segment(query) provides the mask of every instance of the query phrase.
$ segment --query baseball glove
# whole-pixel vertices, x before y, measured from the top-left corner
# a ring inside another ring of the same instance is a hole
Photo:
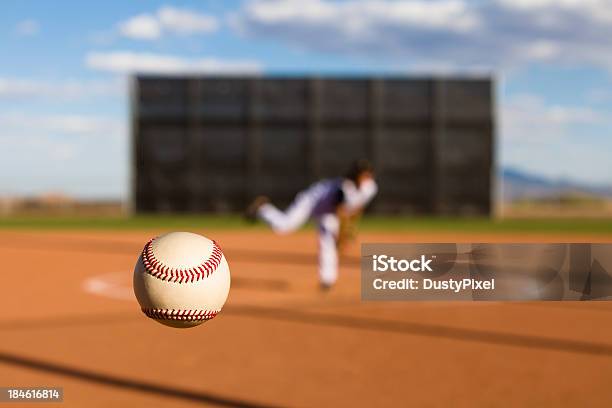
[[[339,250],[341,250],[356,239],[357,235],[357,226],[361,216],[361,211],[349,216],[340,216],[340,223],[338,235],[336,243]]]

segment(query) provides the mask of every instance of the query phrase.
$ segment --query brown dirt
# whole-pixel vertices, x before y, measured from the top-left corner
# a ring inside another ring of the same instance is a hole
[[[612,305],[606,302],[492,303],[383,303],[359,301],[358,245],[351,247],[343,262],[339,284],[328,294],[319,293],[316,278],[316,246],[312,231],[281,238],[263,231],[198,231],[219,240],[231,265],[233,285],[226,308],[216,319],[190,330],[172,330],[143,317],[130,291],[132,269],[143,243],[157,232],[22,232],[0,231],[0,259],[3,278],[0,325],[0,384],[7,386],[64,386],[66,407],[153,406],[157,407],[261,405],[307,407],[406,406],[611,406],[612,400],[609,383],[612,376]],[[390,242],[499,241],[612,241],[612,237],[534,235],[436,234],[403,235],[369,233],[360,237],[364,241]],[[87,292],[83,286],[93,278],[112,283],[116,298]]]

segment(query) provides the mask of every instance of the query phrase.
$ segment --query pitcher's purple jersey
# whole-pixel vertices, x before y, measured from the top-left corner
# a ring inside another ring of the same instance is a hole
[[[306,190],[299,194],[304,195],[313,203],[312,217],[319,217],[325,214],[335,213],[339,205],[343,204],[352,210],[363,207],[373,198],[377,191],[376,183],[372,180],[365,181],[358,189],[352,181],[341,178],[334,178],[332,179],[326,179],[313,184]]]

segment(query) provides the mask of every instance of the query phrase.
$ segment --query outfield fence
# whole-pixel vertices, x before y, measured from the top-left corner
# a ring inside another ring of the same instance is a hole
[[[488,79],[338,78],[238,77],[172,77],[136,76],[132,84],[132,137],[133,141],[132,206],[136,212],[238,212],[257,194],[266,194],[281,205],[287,205],[298,191],[317,179],[342,175],[353,159],[367,157],[374,163],[381,191],[370,209],[373,213],[398,214],[453,214],[490,215],[492,210],[494,154],[494,99],[492,81]]]

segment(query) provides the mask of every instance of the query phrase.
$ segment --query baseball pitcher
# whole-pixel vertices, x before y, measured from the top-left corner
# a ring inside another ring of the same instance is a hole
[[[247,210],[246,217],[252,220],[259,218],[269,225],[273,231],[279,234],[285,234],[295,231],[311,218],[315,219],[318,225],[319,243],[319,272],[321,289],[329,289],[337,281],[338,267],[338,249],[354,235],[355,223],[366,206],[377,193],[377,187],[372,166],[367,160],[361,159],[354,162],[348,173],[343,177],[322,180],[313,184],[305,190],[297,194],[292,204],[283,212],[272,204],[266,196],[257,197]]]

